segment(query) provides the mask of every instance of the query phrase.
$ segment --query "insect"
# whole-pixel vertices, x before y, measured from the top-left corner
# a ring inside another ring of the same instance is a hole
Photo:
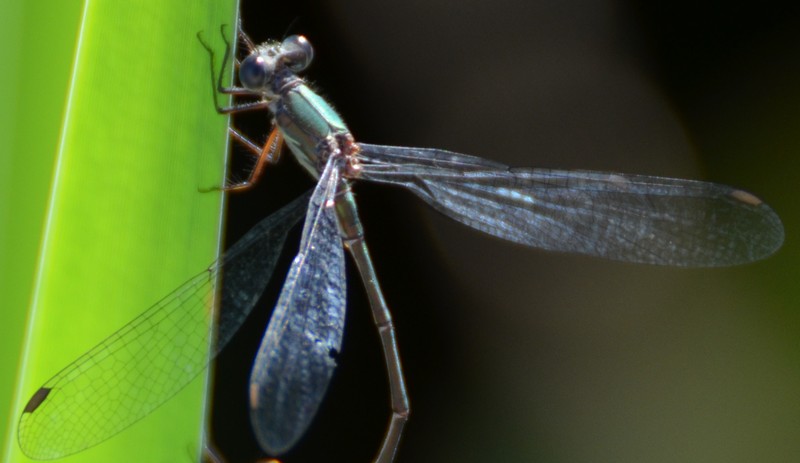
[[[782,223],[773,210],[754,195],[731,187],[705,182],[627,174],[509,167],[486,159],[435,149],[381,146],[357,142],[335,110],[298,75],[313,61],[313,49],[306,37],[291,36],[279,42],[253,43],[239,27],[238,34],[249,55],[237,65],[240,86],[222,87],[222,71],[216,79],[213,51],[201,40],[211,56],[212,79],[221,93],[256,99],[216,110],[221,113],[268,109],[274,122],[265,146],[259,146],[233,128],[231,136],[259,157],[248,179],[225,189],[244,189],[256,182],[268,164],[277,162],[283,143],[317,183],[311,194],[300,197],[258,224],[211,266],[188,281],[46,382],[31,398],[20,418],[18,440],[23,452],[34,458],[55,458],[75,453],[105,440],[144,417],[190,382],[232,337],[256,303],[271,275],[288,231],[305,216],[300,248],[288,273],[253,366],[250,382],[251,423],[260,446],[270,455],[280,455],[294,446],[312,422],[336,367],[335,356],[341,347],[346,301],[344,249],[349,250],[364,283],[387,364],[392,414],[375,462],[392,462],[410,410],[394,327],[370,257],[351,184],[360,180],[407,188],[443,214],[482,232],[523,245],[639,263],[679,266],[729,266],[763,259],[780,247],[784,236]],[[224,272],[226,280],[220,294],[219,321],[210,309],[219,277]],[[231,45],[227,44],[222,70],[231,56]]]

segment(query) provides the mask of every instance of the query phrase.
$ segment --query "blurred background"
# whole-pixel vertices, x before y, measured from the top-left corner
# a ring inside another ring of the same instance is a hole
[[[786,243],[774,257],[747,266],[710,270],[649,267],[527,249],[480,234],[434,213],[409,193],[365,184],[355,187],[368,240],[387,301],[392,308],[413,411],[396,461],[525,462],[795,462],[800,449],[800,306],[797,190],[800,136],[800,5],[771,1],[756,2],[583,0],[323,1],[262,2],[242,0],[243,28],[257,41],[304,33],[315,46],[316,58],[306,76],[341,113],[357,140],[380,144],[442,148],[492,159],[509,165],[603,170],[709,180],[751,190],[771,205],[785,221]],[[367,462],[376,454],[389,417],[388,389],[380,346],[358,276],[349,268],[349,308],[343,348],[329,393],[310,431],[283,461]],[[246,385],[252,359],[282,280],[276,277],[248,328],[222,356],[218,364],[212,426],[214,442],[230,462],[251,462],[262,456],[248,426]],[[230,197],[228,239],[231,243],[265,215],[313,185],[286,153],[284,162],[267,171],[257,191]],[[237,125],[258,140],[266,137],[267,117],[238,118]],[[283,263],[288,266],[297,241],[289,241]]]

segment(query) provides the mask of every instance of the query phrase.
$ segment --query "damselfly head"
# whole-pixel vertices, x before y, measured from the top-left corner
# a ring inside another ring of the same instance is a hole
[[[308,40],[304,36],[292,35],[280,42],[266,42],[257,46],[253,52],[242,61],[239,70],[239,79],[242,85],[249,90],[262,93],[270,93],[270,88],[276,77],[282,74],[299,72],[307,68],[313,58],[313,48]]]

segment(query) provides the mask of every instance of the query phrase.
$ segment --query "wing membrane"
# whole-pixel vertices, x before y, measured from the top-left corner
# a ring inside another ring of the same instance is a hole
[[[638,175],[509,167],[470,156],[439,150],[417,149],[361,144],[362,179],[408,188],[438,210],[456,220],[486,233],[518,243],[550,250],[579,253],[630,262],[682,266],[725,266],[754,261],[770,255],[782,244],[784,233],[780,220],[771,208],[750,193],[714,183]]]
[[[346,295],[343,252],[335,210],[333,204],[339,179],[335,160],[331,160],[321,175],[308,207],[300,249],[291,267],[255,361],[250,381],[251,421],[260,444],[269,454],[280,455],[293,446],[306,430],[314,417],[331,379],[336,364],[333,357],[340,349],[344,325]]]
[[[47,381],[32,397],[20,418],[18,429],[18,441],[25,455],[38,459],[53,459],[76,453],[113,436],[147,415],[182,389],[206,367],[211,357],[224,347],[248,315],[269,280],[289,229],[303,216],[309,195],[304,195],[262,221],[206,270],[196,275]],[[213,331],[214,312],[212,308],[218,276],[225,271],[225,283],[222,287],[220,316],[215,346],[210,347]]]

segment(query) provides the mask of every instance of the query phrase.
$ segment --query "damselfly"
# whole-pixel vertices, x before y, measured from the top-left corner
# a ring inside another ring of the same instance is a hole
[[[350,251],[366,288],[387,363],[392,415],[375,462],[392,462],[410,409],[392,320],[373,268],[351,188],[352,181],[368,181],[406,188],[449,217],[491,235],[528,246],[632,262],[676,266],[726,266],[755,261],[773,253],[783,242],[783,227],[777,215],[757,197],[742,190],[706,182],[624,174],[509,167],[486,159],[435,149],[380,146],[356,142],[337,112],[298,75],[313,59],[313,47],[303,36],[291,36],[280,42],[253,43],[239,28],[239,37],[249,55],[237,64],[240,86],[222,87],[222,74],[212,78],[221,93],[256,98],[250,102],[217,108],[221,114],[268,109],[273,117],[272,133],[262,148],[232,128],[231,136],[258,155],[258,162],[247,181],[227,189],[248,188],[277,156],[284,141],[303,168],[318,181],[313,193],[298,198],[256,226],[217,261],[46,382],[30,399],[19,421],[19,445],[32,458],[55,458],[75,453],[103,441],[141,419],[184,387],[232,337],[254,306],[271,275],[288,230],[305,215],[300,249],[292,264],[257,355],[250,380],[251,423],[262,449],[277,456],[292,448],[312,422],[334,372],[344,326],[346,291],[343,248]],[[208,352],[215,319],[210,309],[220,273],[225,273],[214,347]],[[148,367],[154,357],[166,368]],[[210,53],[212,72],[216,70],[212,50],[203,42]],[[228,43],[222,70],[232,54]]]

